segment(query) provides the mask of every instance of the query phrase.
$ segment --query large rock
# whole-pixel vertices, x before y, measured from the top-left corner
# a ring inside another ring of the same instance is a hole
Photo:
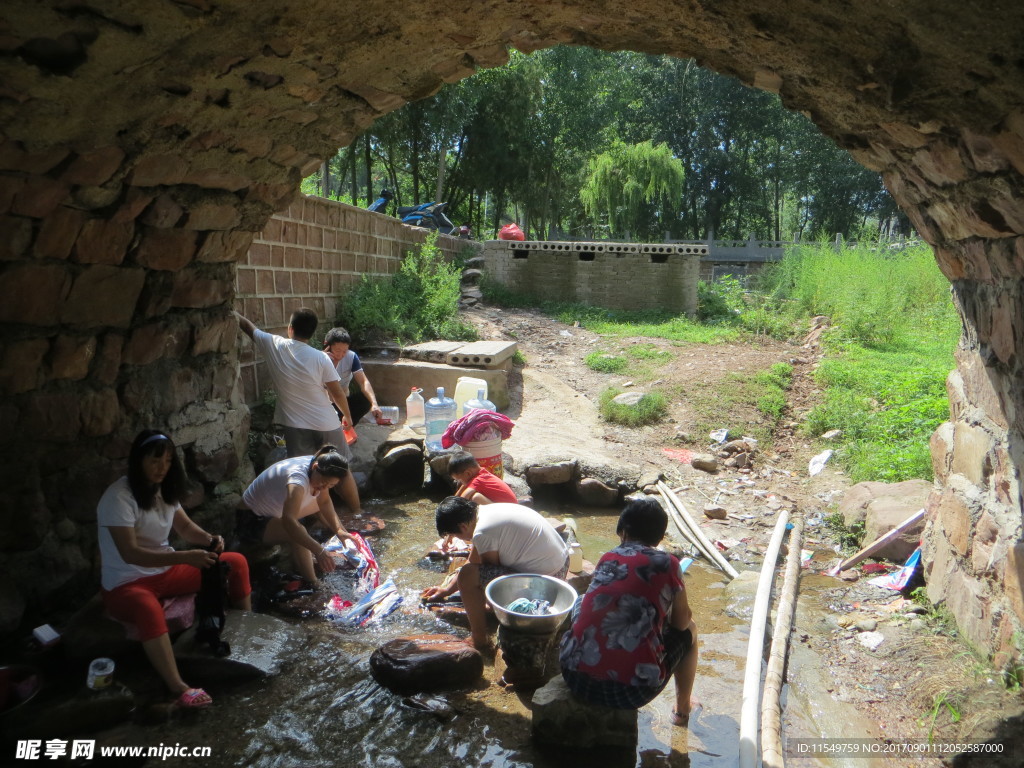
[[[483,656],[467,642],[452,635],[419,635],[389,641],[375,650],[370,659],[371,671],[375,680],[383,686],[400,693],[414,693],[467,687],[475,683],[483,674]]]
[[[637,709],[614,709],[587,704],[574,697],[560,674],[535,692],[532,701],[532,728],[534,737],[538,742],[559,747],[587,748],[608,747],[633,748],[637,741]]]
[[[865,525],[864,544],[870,543],[895,528],[923,507],[932,489],[932,483],[922,480],[911,480],[893,484],[870,482],[859,483],[848,490],[838,506],[848,528],[862,521]],[[919,544],[924,528],[923,519],[875,553],[873,557],[903,563]]]
[[[590,506],[612,506],[616,504],[619,498],[619,491],[618,487],[607,484],[596,478],[586,477],[576,482],[576,495],[583,504]]]
[[[306,631],[299,625],[291,624],[270,615],[231,609],[227,611],[227,617],[221,639],[229,643],[231,652],[227,657],[214,657],[208,646],[195,643],[194,628],[185,632],[174,644],[174,652],[183,675],[204,681],[233,682],[278,674],[286,662],[301,654],[307,639]]]

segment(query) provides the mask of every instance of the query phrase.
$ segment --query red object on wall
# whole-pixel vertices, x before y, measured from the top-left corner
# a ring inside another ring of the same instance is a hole
[[[517,224],[513,223],[509,223],[501,228],[498,234],[498,239],[505,240],[522,241],[526,240],[524,234]]]

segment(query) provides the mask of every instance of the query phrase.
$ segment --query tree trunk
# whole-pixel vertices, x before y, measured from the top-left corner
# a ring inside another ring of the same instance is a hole
[[[370,206],[374,201],[372,169],[371,138],[369,132],[365,134],[364,155],[364,159],[366,175],[366,207]]]
[[[435,192],[435,202],[441,202],[443,198],[446,165],[447,149],[443,147],[439,150],[437,176]]]
[[[330,158],[326,158],[321,167],[321,196],[325,198],[330,198]]]

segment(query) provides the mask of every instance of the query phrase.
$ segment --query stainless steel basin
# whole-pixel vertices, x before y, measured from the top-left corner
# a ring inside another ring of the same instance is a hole
[[[487,585],[485,592],[487,602],[491,605],[500,624],[516,631],[531,634],[551,634],[558,630],[568,615],[577,597],[577,592],[566,582],[550,576],[535,574],[513,574],[496,578]],[[532,615],[510,612],[505,607],[519,598],[548,601],[552,612],[545,615]]]

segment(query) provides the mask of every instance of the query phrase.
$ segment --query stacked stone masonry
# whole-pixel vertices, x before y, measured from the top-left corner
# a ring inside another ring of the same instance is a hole
[[[706,246],[599,242],[517,241],[489,241],[484,248],[486,273],[495,281],[513,290],[534,295],[545,300],[582,302],[594,306],[615,309],[655,308],[695,315],[697,310],[697,288],[701,258],[707,251]]]
[[[398,219],[319,197],[299,196],[285,211],[274,215],[254,240],[246,256],[237,264],[234,307],[261,329],[285,335],[291,312],[302,306],[313,308],[320,319],[319,337],[335,324],[340,296],[364,275],[385,276],[397,272],[405,254],[423,243],[429,233],[424,229],[403,225]],[[240,371],[243,401],[251,405],[258,402],[271,383],[262,363],[255,358],[252,345],[246,342],[241,350]],[[467,249],[479,248],[478,244],[439,234],[436,245],[447,258],[453,259]]]
[[[391,4],[370,0],[358,7],[315,0],[255,0],[242,6],[207,2],[69,4],[59,0],[7,0],[0,10],[0,356],[0,566],[17,577],[16,589],[0,591],[0,632],[10,632],[30,609],[37,616],[68,601],[70,584],[96,585],[95,502],[103,488],[124,469],[128,441],[139,428],[157,426],[173,431],[199,489],[190,503],[229,507],[244,461],[248,418],[239,386],[237,332],[233,319],[235,266],[274,213],[289,208],[303,178],[383,115],[478,71],[507,63],[510,47],[525,52],[562,44],[693,57],[704,66],[777,94],[786,108],[803,113],[863,165],[879,173],[950,281],[965,327],[950,388],[954,400],[950,422],[932,440],[937,484],[924,544],[930,594],[949,605],[966,636],[1001,663],[1019,654],[1024,622],[1024,569],[1021,472],[1024,450],[1024,88],[1018,65],[1024,58],[1024,3],[1002,4],[999,13],[979,12],[977,4],[941,0],[918,5],[796,0],[717,0],[713,3],[637,0],[615,14],[599,14],[580,0],[550,0],[540,14],[532,4],[450,0],[442,17],[423,9],[395,15]],[[843,30],[842,55],[836,56],[836,29]]]

